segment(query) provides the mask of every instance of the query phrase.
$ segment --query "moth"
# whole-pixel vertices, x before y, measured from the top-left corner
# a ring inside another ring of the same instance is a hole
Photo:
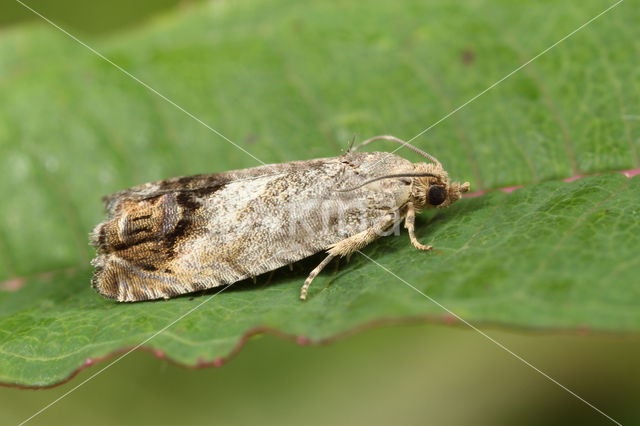
[[[431,246],[420,244],[415,235],[414,223],[416,212],[425,209],[449,207],[469,190],[469,183],[450,183],[448,175],[436,158],[395,137],[383,135],[366,140],[338,157],[289,162],[220,173],[180,177],[149,183],[121,191],[103,198],[109,217],[94,228],[89,239],[98,252],[92,264],[95,268],[92,285],[102,296],[122,302],[130,302],[174,297],[183,294],[229,284],[271,271],[325,250],[328,256],[309,274],[302,287],[300,297],[305,300],[311,282],[333,258],[352,254],[381,236],[397,230],[402,219],[412,244],[419,250],[430,250]],[[428,162],[415,163],[388,152],[357,152],[358,148],[377,140],[389,140],[400,144],[423,156]]]

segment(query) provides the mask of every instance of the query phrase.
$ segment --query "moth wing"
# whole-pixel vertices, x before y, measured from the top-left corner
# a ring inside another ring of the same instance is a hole
[[[221,187],[232,181],[239,181],[249,179],[257,179],[287,172],[286,168],[278,167],[282,165],[276,164],[227,172],[177,177],[148,183],[120,191],[103,197],[103,202],[110,215],[115,215],[119,213],[122,204],[133,200],[138,201],[154,198],[173,193],[193,192],[202,196],[214,192]]]
[[[392,191],[381,191],[379,185],[374,188],[367,186],[351,193],[335,191],[338,186],[350,186],[368,177],[357,175],[353,162],[347,165],[341,158],[294,162],[218,174],[179,178],[143,185],[107,197],[110,219],[98,225],[93,232],[92,241],[99,253],[93,263],[96,269],[93,281],[94,287],[104,296],[122,301],[133,301],[172,297],[176,295],[228,284],[273,270],[326,249],[331,245],[379,222],[397,204]]]

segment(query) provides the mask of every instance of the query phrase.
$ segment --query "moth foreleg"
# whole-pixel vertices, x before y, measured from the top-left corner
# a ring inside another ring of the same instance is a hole
[[[305,300],[307,295],[308,290],[312,281],[333,258],[337,256],[349,256],[356,251],[364,247],[376,239],[387,229],[394,223],[394,216],[391,217],[374,226],[341,241],[331,246],[328,251],[328,256],[309,274],[302,287],[300,297],[301,300]]]
[[[413,246],[420,250],[431,250],[433,246],[421,244],[417,239],[415,235],[415,207],[411,202],[407,206],[407,213],[405,221],[405,227],[408,231],[411,243],[413,244]]]

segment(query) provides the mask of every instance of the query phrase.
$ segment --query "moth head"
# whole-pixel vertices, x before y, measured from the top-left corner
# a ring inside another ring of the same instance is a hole
[[[350,146],[348,153],[354,152],[361,147],[377,140],[388,140],[399,144],[409,149],[430,161],[430,163],[413,163],[414,170],[410,172],[394,173],[370,179],[360,185],[350,188],[337,190],[341,192],[352,191],[374,182],[385,179],[402,178],[405,184],[410,186],[409,200],[417,209],[440,208],[447,207],[461,198],[461,194],[469,191],[470,187],[469,181],[462,184],[458,182],[450,183],[448,175],[438,160],[431,155],[402,140],[390,135],[382,135],[365,140],[355,147]]]
[[[447,172],[443,169],[440,163],[418,163],[414,165],[416,175],[423,174],[425,175],[413,177],[411,195],[411,200],[415,207],[419,209],[442,208],[449,206],[460,199],[462,193],[469,191],[470,185],[468,182],[461,184],[458,182],[450,183]]]

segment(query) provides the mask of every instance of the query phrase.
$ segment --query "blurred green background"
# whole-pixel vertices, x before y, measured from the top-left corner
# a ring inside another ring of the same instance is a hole
[[[363,332],[323,347],[304,347],[270,336],[252,338],[237,357],[222,367],[199,370],[183,369],[145,353],[133,353],[30,422],[34,424],[137,424],[141,423],[294,424],[607,424],[606,418],[475,332],[462,327],[423,324],[386,327]],[[640,409],[637,403],[640,392],[640,343],[636,337],[558,334],[554,335],[489,329],[490,335],[575,392],[624,424],[637,424],[640,420]],[[139,25],[159,14],[169,13],[175,8],[189,7],[189,1],[127,1],[97,2],[32,0],[28,4],[82,38],[90,40],[120,28]],[[49,390],[27,390],[0,388],[0,424],[15,424],[25,419],[81,382],[107,364],[103,363],[82,372],[68,383]],[[40,20],[15,2],[3,2],[0,24],[4,27]]]

